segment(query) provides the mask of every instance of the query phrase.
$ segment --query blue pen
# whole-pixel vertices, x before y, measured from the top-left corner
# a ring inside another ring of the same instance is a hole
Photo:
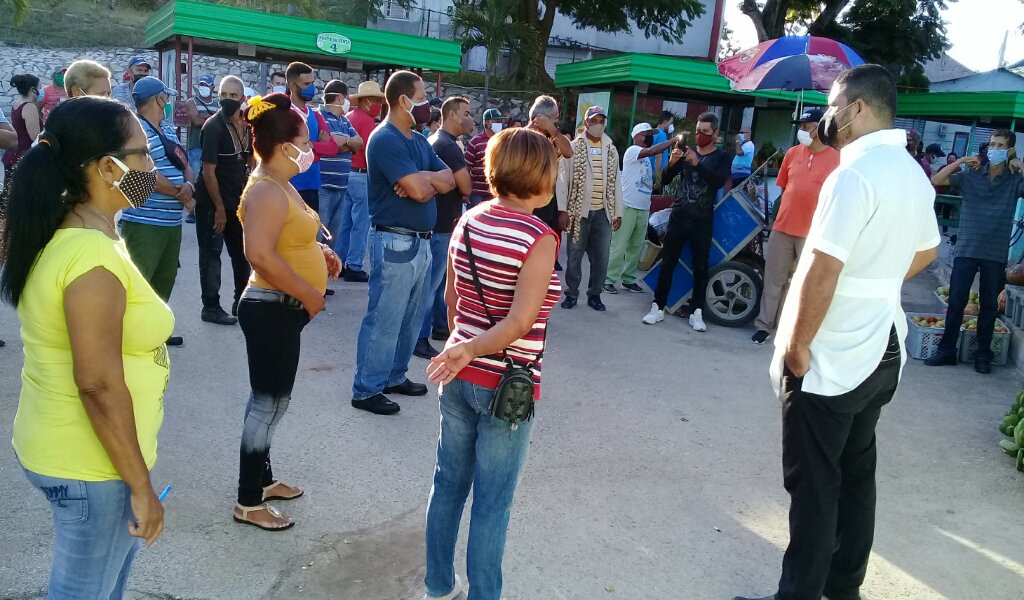
[[[168,485],[161,493],[158,498],[158,501],[162,502],[165,499],[172,489],[172,486]]]

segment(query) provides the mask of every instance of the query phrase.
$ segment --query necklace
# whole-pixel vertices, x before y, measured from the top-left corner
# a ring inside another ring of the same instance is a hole
[[[109,228],[110,232],[119,237],[117,232],[110,220],[97,210],[93,208],[87,204],[83,204],[84,207],[97,216],[99,216]]]

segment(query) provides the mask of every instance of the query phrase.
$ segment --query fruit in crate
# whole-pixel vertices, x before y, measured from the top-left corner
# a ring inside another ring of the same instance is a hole
[[[973,291],[969,293],[969,303],[972,304],[980,304],[980,294],[977,292],[973,292]]]
[[[979,304],[975,302],[970,302],[972,303],[967,304],[964,310],[964,314],[967,315],[977,316],[980,312],[980,308]]]
[[[996,325],[994,329],[995,332],[1000,333],[1008,333],[1009,329],[1004,326],[1000,325]]]
[[[1024,285],[1024,265],[1020,264],[1016,264],[1006,270],[1006,278],[1008,283],[1012,285]]]
[[[1000,292],[997,300],[998,304],[998,309],[1001,314],[1006,314],[1007,296],[1006,290],[1005,289]]]
[[[948,299],[949,293],[949,288],[947,287],[941,287],[936,290],[936,294],[941,297]]]

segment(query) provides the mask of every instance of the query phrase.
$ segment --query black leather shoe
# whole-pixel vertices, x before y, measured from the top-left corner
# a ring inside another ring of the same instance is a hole
[[[837,591],[831,591],[826,589],[823,594],[823,600],[861,600],[861,597],[857,591],[844,594]]]
[[[937,354],[925,360],[925,366],[937,366],[956,365],[958,362],[957,356],[953,355]]]
[[[387,398],[384,394],[377,394],[368,398],[362,400],[352,399],[351,403],[354,408],[367,411],[379,415],[392,415],[400,412],[400,406],[396,403]]]
[[[775,600],[775,595],[766,596],[758,598],[748,597],[744,597],[736,596],[731,600]]]
[[[566,297],[561,304],[562,309],[571,309],[577,305],[578,299],[573,297],[566,296]]]
[[[975,363],[975,371],[980,374],[990,374],[992,370],[990,362],[982,360],[977,360]]]
[[[596,311],[603,312],[606,310],[606,307],[601,300],[600,296],[592,296],[588,298],[587,304]]]
[[[407,379],[399,385],[385,387],[384,394],[399,394],[409,396],[422,396],[428,393],[427,385],[415,383]]]
[[[557,258],[554,266],[554,271],[559,272],[563,270],[563,268],[559,261],[558,262]]]
[[[237,318],[226,313],[220,306],[213,308],[203,308],[201,315],[201,321],[222,325],[233,325],[237,324]]]
[[[415,356],[429,360],[437,356],[439,353],[436,349],[431,346],[427,338],[419,338],[414,349],[413,353]]]
[[[3,340],[0,340],[0,348],[4,347],[6,344],[7,343]]]
[[[183,338],[179,336],[172,336],[167,339],[166,344],[168,346],[183,346]]]
[[[447,329],[443,329],[433,328],[431,334],[431,340],[446,342],[450,336],[450,331]]]
[[[239,300],[235,300],[232,305],[231,314],[232,316],[236,316],[237,318]]]
[[[335,291],[333,289],[327,288],[325,291],[324,297],[325,296],[331,296],[335,295]]]
[[[343,277],[344,281],[351,282],[368,282],[368,274],[361,270],[353,270],[346,268],[343,273]]]

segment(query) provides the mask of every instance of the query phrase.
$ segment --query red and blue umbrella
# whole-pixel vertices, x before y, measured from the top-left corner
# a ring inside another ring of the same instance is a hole
[[[841,71],[865,62],[856,52],[846,45],[827,38],[811,36],[786,36],[774,40],[770,40],[735,55],[719,64],[719,73],[731,80],[733,89],[740,91],[769,90],[828,90]]]

